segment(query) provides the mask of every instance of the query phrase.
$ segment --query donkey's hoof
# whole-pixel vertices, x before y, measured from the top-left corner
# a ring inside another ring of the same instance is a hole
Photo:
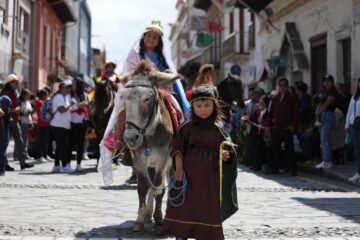
[[[146,217],[144,221],[146,223],[152,223],[152,217],[150,216],[151,217]]]
[[[133,232],[138,232],[143,231],[144,227],[144,223],[139,222],[135,222],[133,226]]]
[[[155,224],[152,231],[153,231],[154,234],[158,236],[162,236],[164,235],[162,231],[162,224]]]

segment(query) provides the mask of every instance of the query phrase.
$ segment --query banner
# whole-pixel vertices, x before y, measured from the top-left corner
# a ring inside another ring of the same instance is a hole
[[[197,33],[197,35],[196,46],[199,47],[203,48],[208,46],[212,44],[214,40],[214,38],[208,34],[201,32]]]
[[[220,32],[222,32],[224,29],[224,27],[220,24],[210,20],[209,19],[206,25],[205,31],[209,33]]]

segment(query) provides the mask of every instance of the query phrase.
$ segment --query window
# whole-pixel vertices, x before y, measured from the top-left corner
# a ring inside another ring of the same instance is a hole
[[[47,52],[47,28],[45,24],[43,27],[43,32],[42,37],[43,35],[43,42],[42,40],[43,44],[42,43],[43,52],[44,62],[46,61],[45,59]]]
[[[234,32],[234,12],[231,12],[229,16],[229,24],[230,28],[229,32],[230,34]]]
[[[6,12],[4,11],[6,10],[1,7],[0,8],[0,23],[5,23],[5,18],[6,20],[5,15]]]
[[[244,53],[244,48],[245,50],[244,45],[245,47],[244,41],[245,37],[244,24],[244,19],[245,21],[244,17],[245,13],[244,15],[244,9],[240,8],[239,11],[239,28],[240,42],[239,40],[240,48],[240,53]]]
[[[1,0],[0,3],[0,23],[5,23],[5,25],[8,21],[8,16],[5,15],[7,15],[8,5],[8,0]]]
[[[351,39],[349,38],[342,40],[342,46],[343,64],[343,74],[344,82],[348,84],[350,84],[351,80]]]
[[[29,32],[29,15],[24,9],[20,8],[20,18],[19,22],[20,26],[20,32],[24,33],[29,34],[30,30]]]
[[[249,25],[249,30],[248,28],[249,36],[249,47],[251,48],[255,48],[256,46],[255,41],[256,43],[256,34],[255,30],[256,32],[255,25],[255,15],[252,11],[251,13],[251,17],[250,15],[251,21],[251,23]]]
[[[327,35],[325,34],[320,35],[320,36],[310,39],[311,51],[311,85],[312,93],[314,94],[318,92],[320,90],[321,86],[322,78],[327,72]]]

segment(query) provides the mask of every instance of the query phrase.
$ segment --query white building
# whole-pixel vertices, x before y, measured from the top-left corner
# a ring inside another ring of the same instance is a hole
[[[318,91],[321,85],[321,79],[324,74],[328,73],[333,75],[337,82],[342,82],[354,85],[355,80],[360,77],[360,51],[358,47],[360,43],[360,5],[359,1],[351,0],[274,0],[264,8],[260,14],[267,20],[261,22],[260,31],[260,35],[263,40],[262,53],[264,57],[268,62],[271,67],[273,77],[285,75],[293,85],[296,81],[303,81],[309,84],[312,93]],[[275,87],[275,82],[268,83],[269,88]]]
[[[12,45],[13,39],[12,37],[13,23],[14,1],[2,0],[0,3],[0,81],[5,79],[8,74],[12,71],[11,63],[12,59],[12,51],[13,43]]]

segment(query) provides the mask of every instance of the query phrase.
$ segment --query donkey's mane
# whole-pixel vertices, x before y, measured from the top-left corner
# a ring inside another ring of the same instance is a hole
[[[141,60],[140,64],[139,65],[135,71],[134,71],[132,75],[134,76],[135,75],[150,75],[150,73],[154,71],[150,64],[148,64],[145,60]]]

